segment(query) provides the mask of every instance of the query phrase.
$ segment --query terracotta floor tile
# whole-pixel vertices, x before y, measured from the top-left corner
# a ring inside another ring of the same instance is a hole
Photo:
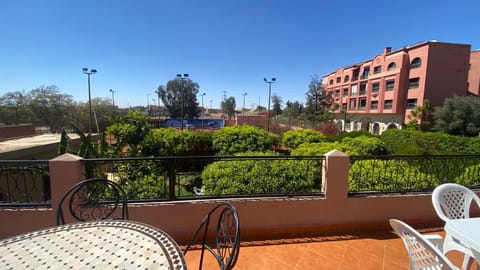
[[[281,239],[265,241],[242,243],[239,257],[234,270],[300,270],[306,269],[361,270],[408,270],[408,255],[402,240],[391,233],[373,233],[340,236],[291,239]],[[186,259],[190,270],[198,269],[200,250],[192,250],[187,254]],[[203,270],[219,269],[211,254],[206,254]],[[446,255],[456,266],[461,266],[463,258],[461,253],[453,251]],[[475,265],[468,270],[476,270]]]

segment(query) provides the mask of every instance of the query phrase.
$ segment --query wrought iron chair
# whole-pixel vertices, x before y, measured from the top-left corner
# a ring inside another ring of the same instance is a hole
[[[239,218],[236,207],[230,203],[226,202],[218,205],[209,211],[196,231],[184,251],[185,255],[195,243],[200,240],[202,245],[199,268],[201,270],[203,266],[203,262],[205,250],[208,250],[215,258],[218,263],[220,269],[225,270],[233,269],[239,256],[240,242],[240,231]],[[216,219],[216,222],[214,230],[215,236],[215,245],[213,248],[208,244],[213,242],[213,239],[209,241],[207,236],[212,233],[211,228],[209,231],[211,221],[215,222]],[[201,239],[196,239],[198,235]]]
[[[128,207],[127,196],[121,187],[116,183],[108,179],[96,178],[90,178],[82,181],[75,185],[67,191],[59,203],[57,208],[56,217],[56,221],[57,225],[66,224],[64,208],[68,208],[68,212],[72,219],[79,221],[110,219],[121,219],[128,220]]]
[[[461,185],[453,183],[446,183],[435,188],[432,194],[432,200],[433,206],[439,218],[445,221],[452,219],[457,219],[470,218],[470,209],[473,202],[475,202],[478,208],[480,205],[480,198],[470,189]],[[473,261],[473,254],[471,250],[457,243],[446,233],[443,246],[443,252],[446,253],[452,250],[456,250],[465,254],[462,268],[467,269]]]
[[[460,269],[451,263],[451,262],[446,256],[421,234],[407,224],[397,219],[390,219],[390,224],[395,232],[403,241],[409,256],[409,269],[412,270],[439,269],[437,270]]]

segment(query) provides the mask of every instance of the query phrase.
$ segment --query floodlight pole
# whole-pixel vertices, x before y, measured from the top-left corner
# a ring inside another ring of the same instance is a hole
[[[89,136],[92,132],[92,113],[91,96],[90,79],[90,75],[94,74],[98,71],[95,69],[89,69],[85,67],[81,69],[85,75],[86,73],[88,77],[88,90],[89,108]]]
[[[273,77],[269,82],[265,77],[264,80],[265,82],[269,84],[268,100],[267,117],[267,131],[269,134],[270,128],[270,110],[271,92],[271,84],[276,82],[276,78]]]
[[[184,80],[187,80],[189,76],[189,74],[185,74],[187,73],[183,74],[177,74],[177,78],[181,80],[182,82],[182,94],[181,111],[181,131],[185,130],[184,129],[184,109],[185,97],[184,84]]]

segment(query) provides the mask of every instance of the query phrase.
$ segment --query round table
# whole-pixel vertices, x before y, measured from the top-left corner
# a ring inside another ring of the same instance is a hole
[[[149,225],[132,221],[118,220],[102,220],[104,221],[85,222],[62,225],[32,232],[5,239],[0,242],[0,269],[179,269],[187,269],[183,254],[176,242],[166,233],[159,229]]]

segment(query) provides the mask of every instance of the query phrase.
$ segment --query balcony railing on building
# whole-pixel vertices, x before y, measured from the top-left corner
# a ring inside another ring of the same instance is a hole
[[[146,158],[82,159],[86,178],[93,177],[101,177],[111,179],[123,185],[128,193],[130,201],[167,201],[172,200],[278,196],[282,197],[299,196],[323,196],[322,172],[325,168],[324,156],[289,156],[237,157],[205,156],[203,157],[166,157]],[[348,193],[352,196],[375,193],[397,193],[428,192],[441,183],[456,182],[471,188],[480,188],[480,155],[449,155],[447,156],[351,156],[348,181]],[[0,161],[0,204],[4,206],[44,206],[50,204],[50,185],[48,161],[39,160],[35,161]],[[203,178],[208,176],[204,170],[216,163],[214,173],[210,172],[209,177],[217,179],[209,184]],[[204,193],[200,194],[194,191],[203,189]],[[248,183],[249,187],[237,187]],[[223,185],[222,189],[217,185]]]

